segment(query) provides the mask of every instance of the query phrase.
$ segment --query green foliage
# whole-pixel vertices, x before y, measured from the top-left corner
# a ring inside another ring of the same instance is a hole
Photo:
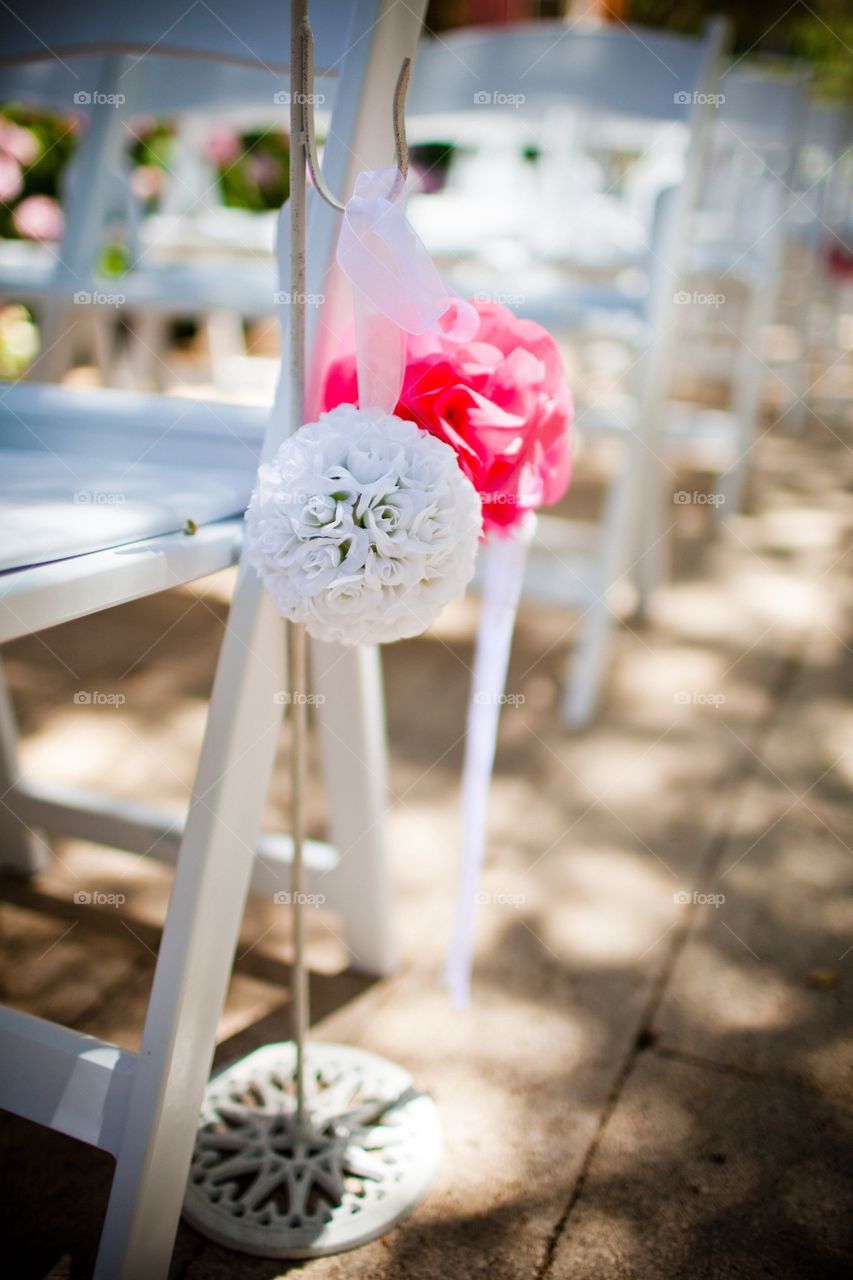
[[[219,167],[219,179],[223,200],[227,206],[262,211],[279,208],[289,196],[289,140],[286,135],[277,132],[258,131],[241,135],[241,152],[237,160]]]

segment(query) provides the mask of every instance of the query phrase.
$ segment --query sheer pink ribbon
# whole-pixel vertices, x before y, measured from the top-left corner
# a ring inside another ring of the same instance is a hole
[[[421,335],[441,322],[445,335],[461,342],[472,340],[480,323],[475,309],[458,297],[443,281],[428,252],[406,218],[402,176],[396,168],[361,172],[356,179],[354,192],[346,207],[337,248],[337,261],[352,285],[355,317],[356,358],[360,408],[393,413],[403,388],[406,360],[406,334]]]

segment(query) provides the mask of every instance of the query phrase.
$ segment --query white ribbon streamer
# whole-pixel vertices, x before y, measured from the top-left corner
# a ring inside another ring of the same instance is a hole
[[[337,261],[352,285],[355,316],[357,377],[360,408],[393,413],[404,385],[407,333],[420,335],[440,326],[445,336],[462,343],[472,341],[479,327],[479,314],[444,283],[425,247],[406,219],[402,175],[395,169],[360,172],[345,212],[337,249]],[[537,523],[532,513],[510,536],[492,538],[483,549],[484,583],[468,721],[462,797],[462,851],[454,930],[446,968],[446,979],[454,1005],[464,1008],[469,1002],[477,888],[484,856],[489,792],[514,625],[528,550]]]
[[[483,589],[471,694],[469,702],[462,790],[462,842],[458,889],[452,940],[445,968],[445,979],[453,1004],[460,1009],[469,1004],[478,887],[484,859],[489,792],[515,621],[530,543],[535,533],[536,517],[531,512],[510,537],[492,537],[483,548]]]

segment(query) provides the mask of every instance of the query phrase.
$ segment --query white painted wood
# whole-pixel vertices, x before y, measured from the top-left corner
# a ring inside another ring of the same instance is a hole
[[[119,1151],[136,1070],[136,1055],[102,1041],[17,1010],[0,1007],[0,1107],[114,1154]]]
[[[243,534],[242,520],[228,520],[201,527],[195,535],[172,534],[18,571],[0,576],[0,643],[134,599],[185,584],[235,564],[239,557]]]
[[[26,818],[17,811],[13,802],[16,790],[21,780],[17,748],[17,727],[12,704],[5,679],[2,664],[0,664],[0,868],[8,874],[30,877],[44,867],[48,860],[48,852],[37,823]]]
[[[715,512],[722,520],[738,513],[759,427],[763,387],[769,371],[765,333],[777,314],[783,265],[782,254],[795,208],[794,185],[798,154],[807,129],[807,79],[800,70],[793,73],[742,63],[723,75],[720,86],[724,100],[716,115],[710,149],[711,165],[697,206],[693,242],[686,266],[705,293],[727,294],[737,285],[746,294],[736,334],[729,324],[722,347],[726,362],[722,377],[729,387],[726,407],[733,430],[718,418],[731,456],[720,469],[718,488],[724,499]],[[721,347],[719,329],[714,335],[713,312],[709,312],[707,326]]]
[[[326,794],[337,801],[329,807],[330,835],[338,856],[334,879],[336,890],[349,905],[345,919],[345,939],[354,967],[371,973],[388,974],[397,962],[392,930],[391,891],[385,845],[385,814],[387,807],[387,786],[383,689],[378,650],[364,647],[345,648],[314,641],[311,646],[313,686],[323,701],[316,706],[315,719],[321,739],[323,772]]]
[[[31,827],[77,839],[89,841],[172,864],[177,862],[186,824],[186,814],[134,803],[103,793],[75,788],[50,786],[22,777],[5,799],[9,812]],[[256,859],[252,871],[251,890],[261,896],[270,897],[289,888],[289,867],[292,857],[292,842],[289,836],[262,832],[256,841]],[[306,841],[306,865],[310,893],[322,893],[329,909],[345,912],[352,908],[346,888],[334,874],[339,862],[337,851],[324,841]]]

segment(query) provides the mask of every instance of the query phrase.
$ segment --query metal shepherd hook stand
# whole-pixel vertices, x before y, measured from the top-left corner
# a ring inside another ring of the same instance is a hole
[[[304,929],[304,807],[307,736],[307,644],[304,626],[287,623],[291,730],[291,812],[293,853],[291,887],[294,956],[292,972],[293,1040],[262,1047],[212,1079],[206,1092],[183,1214],[198,1231],[226,1247],[270,1258],[306,1258],[350,1249],[382,1235],[409,1213],[427,1191],[437,1168],[441,1134],[433,1100],[417,1092],[407,1071],[376,1055],[347,1046],[306,1042],[309,1008]],[[295,432],[303,422],[305,397],[307,248],[306,231],[307,172],[319,197],[338,211],[346,207],[327,188],[317,159],[313,112],[313,39],[305,0],[292,0],[291,11],[290,288],[296,303],[290,307],[289,357],[290,423]],[[397,166],[404,183],[408,167],[403,108],[412,64],[404,60],[392,102]]]

